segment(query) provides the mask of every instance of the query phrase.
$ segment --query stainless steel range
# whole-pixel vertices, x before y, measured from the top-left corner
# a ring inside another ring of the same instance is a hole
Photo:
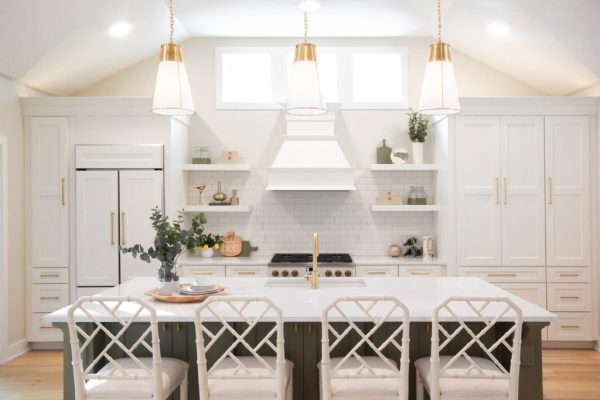
[[[303,277],[312,265],[313,254],[305,253],[275,253],[269,264],[269,274],[273,277]],[[322,253],[317,256],[319,277],[350,277],[355,276],[355,265],[350,255],[343,253]]]

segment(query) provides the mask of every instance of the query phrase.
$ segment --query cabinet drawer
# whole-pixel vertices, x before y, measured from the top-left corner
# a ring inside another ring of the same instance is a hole
[[[33,342],[54,342],[63,340],[63,336],[62,331],[54,327],[49,323],[43,321],[43,317],[48,314],[42,313],[33,313],[31,321],[31,335],[30,340]]]
[[[570,311],[591,311],[591,284],[579,284],[575,283],[571,284],[550,283],[548,286],[548,310],[553,312]]]
[[[198,265],[190,266],[190,265],[181,267],[181,275],[188,277],[225,277],[225,269],[226,269],[224,265],[208,266],[196,266]]]
[[[589,267],[548,267],[547,270],[547,282],[552,283],[591,283],[591,271]]]
[[[545,309],[546,307],[546,285],[543,283],[495,283],[495,285],[513,294],[522,298],[527,301]]]
[[[267,276],[267,266],[241,266],[235,265],[237,266],[226,266],[226,277],[263,277]]]
[[[68,284],[32,284],[32,311],[36,313],[49,313],[68,305],[69,301],[68,290]]]
[[[401,265],[403,266],[399,266],[399,277],[438,277],[442,276],[441,271],[441,266],[407,266]]]
[[[545,267],[457,267],[458,276],[467,277],[477,277],[492,282],[520,282],[524,283],[531,282],[544,283],[546,279]]]
[[[548,340],[567,341],[586,341],[593,340],[592,317],[592,313],[569,312],[564,313],[558,313],[559,317],[557,321],[552,322],[548,329]]]
[[[32,283],[69,283],[69,268],[32,268]]]
[[[356,266],[356,272],[357,276],[362,277],[378,277],[385,276],[398,277],[398,266],[391,265],[393,266]]]

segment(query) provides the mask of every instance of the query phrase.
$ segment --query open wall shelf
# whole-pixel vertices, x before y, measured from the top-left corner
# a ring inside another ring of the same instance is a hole
[[[239,171],[250,171],[250,166],[247,164],[183,164],[183,171],[197,171],[216,172]]]
[[[196,213],[200,212],[205,213],[249,213],[251,210],[251,206],[247,205],[229,206],[221,206],[199,205],[190,205],[184,207],[184,212],[189,213]]]

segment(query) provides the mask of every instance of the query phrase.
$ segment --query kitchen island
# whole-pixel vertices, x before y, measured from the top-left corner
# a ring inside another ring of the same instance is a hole
[[[520,399],[542,400],[541,330],[557,317],[549,312],[478,278],[386,278],[341,278],[321,279],[321,289],[311,290],[308,283],[300,279],[232,278],[216,278],[216,282],[229,288],[227,295],[266,295],[282,309],[285,326],[285,341],[286,357],[294,363],[294,400],[318,400],[318,375],[317,364],[320,359],[320,321],[322,310],[337,297],[356,295],[389,295],[398,297],[409,309],[411,322],[410,337],[410,361],[428,356],[430,351],[431,322],[433,309],[449,296],[504,296],[513,300],[522,310],[524,323],[520,378]],[[150,300],[156,308],[161,334],[161,351],[163,356],[182,359],[190,363],[190,399],[198,399],[195,350],[194,313],[197,304],[169,304]],[[71,359],[67,325],[67,307],[45,316],[45,321],[52,323],[63,331],[65,347],[64,400],[74,399]],[[144,297],[144,292],[154,286],[155,280],[151,278],[137,278],[101,293],[108,296],[123,296],[132,295]],[[412,367],[410,372],[411,398],[415,397],[414,382],[415,371]],[[227,320],[236,321],[235,315],[223,313]],[[510,354],[500,354],[501,359],[508,361]],[[92,357],[94,352],[84,356]],[[82,325],[87,321],[81,318]],[[495,335],[501,334],[501,328]]]

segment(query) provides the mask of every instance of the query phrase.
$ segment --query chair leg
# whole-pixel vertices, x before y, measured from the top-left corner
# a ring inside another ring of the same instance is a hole
[[[417,372],[416,385],[416,400],[424,400],[424,386],[422,382],[418,373]]]
[[[185,371],[184,378],[179,387],[180,400],[188,400],[188,373],[189,372]]]

